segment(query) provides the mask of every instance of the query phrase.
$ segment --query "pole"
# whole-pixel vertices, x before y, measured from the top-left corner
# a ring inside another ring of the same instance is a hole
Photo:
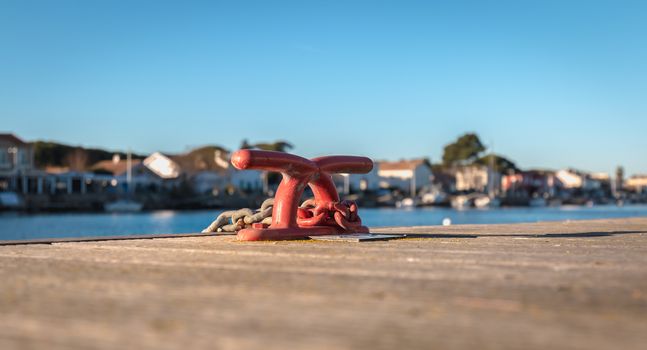
[[[494,143],[495,142],[491,141],[490,146],[490,152],[488,166],[488,195],[491,199],[494,198],[495,186],[495,180],[494,157]]]
[[[129,148],[127,155],[127,191],[129,195],[131,192],[132,169],[132,158],[131,151]]]
[[[411,191],[411,196],[412,198],[416,196],[416,174],[415,167],[412,171],[411,186],[410,193]]]
[[[8,153],[12,154],[13,163],[12,166],[13,169],[16,169],[18,164],[17,162],[17,158],[18,148],[16,147],[10,147],[7,149]]]
[[[351,194],[350,193],[350,174],[342,174],[344,178],[344,193],[347,195]]]

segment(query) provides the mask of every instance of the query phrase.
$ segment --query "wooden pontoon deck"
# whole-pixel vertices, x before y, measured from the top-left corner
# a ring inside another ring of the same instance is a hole
[[[236,242],[232,236],[188,237],[0,246],[0,349],[381,349],[644,349],[647,345],[647,218],[506,225],[481,225],[391,228],[373,230],[410,234],[408,239],[357,243],[306,241],[268,242]]]

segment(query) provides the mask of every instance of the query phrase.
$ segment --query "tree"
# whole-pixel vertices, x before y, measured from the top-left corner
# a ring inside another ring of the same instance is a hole
[[[123,152],[116,152],[108,150],[89,148],[85,148],[77,146],[72,146],[53,142],[37,141],[33,143],[35,165],[40,168],[44,168],[48,166],[54,166],[58,167],[65,166],[73,168],[80,171],[85,167],[89,166],[103,160],[111,160],[116,153],[123,159],[127,155]],[[144,159],[145,155],[132,154],[133,159]]]
[[[242,148],[255,148],[257,149],[271,151],[286,152],[293,148],[293,145],[283,140],[279,140],[273,143],[257,143],[252,145],[246,142],[248,140],[244,140],[242,146],[247,146]]]
[[[494,172],[505,173],[511,171],[515,172],[519,170],[514,162],[502,156],[497,155],[493,154],[489,154],[478,159],[473,163],[488,166],[492,166]]]
[[[249,149],[253,148],[253,145],[249,144],[248,140],[246,139],[244,139],[241,144],[240,149]]]
[[[82,148],[78,147],[73,150],[66,155],[64,159],[64,164],[69,167],[70,170],[75,171],[84,171],[88,164],[88,155],[86,151]]]
[[[458,138],[455,142],[449,144],[444,147],[443,160],[443,164],[446,166],[451,166],[471,163],[476,160],[485,149],[478,136],[473,133],[467,133]]]

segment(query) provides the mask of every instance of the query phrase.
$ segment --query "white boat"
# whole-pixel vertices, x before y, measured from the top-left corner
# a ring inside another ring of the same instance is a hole
[[[429,192],[422,195],[421,198],[421,204],[424,205],[439,205],[446,201],[447,197],[447,196],[444,192],[436,191],[432,191],[434,192]]]
[[[501,203],[499,199],[495,197],[483,196],[474,199],[474,206],[481,209],[486,208],[493,208],[500,207]]]
[[[0,192],[0,208],[13,209],[17,209],[23,206],[23,202],[21,198],[17,193],[13,192]]]
[[[108,212],[138,212],[142,210],[143,204],[140,203],[128,198],[123,199],[119,199],[113,202],[108,203],[104,204],[104,210]],[[127,187],[127,197],[130,197],[132,193],[131,185],[132,179],[132,164],[131,153],[129,149],[127,156],[127,181],[126,179]]]
[[[401,208],[412,208],[417,206],[418,205],[418,201],[416,199],[407,197],[409,198],[404,198],[403,200],[396,202],[396,207]]]
[[[143,206],[142,204],[128,199],[121,199],[116,201],[104,204],[105,211],[110,212],[138,212],[142,210]]]
[[[469,208],[472,205],[470,197],[465,195],[458,195],[460,196],[455,196],[451,201],[451,206],[455,209],[461,210]]]
[[[496,178],[494,167],[494,157],[495,157],[492,146],[490,146],[489,162],[487,171],[488,177],[487,190],[487,194],[473,194],[472,199],[473,205],[477,208],[481,209],[490,208],[497,208],[501,206],[501,202],[497,195],[497,190],[495,187],[495,183],[494,179]]]
[[[531,207],[545,207],[547,204],[547,202],[545,198],[541,197],[534,197],[530,199],[528,205]]]

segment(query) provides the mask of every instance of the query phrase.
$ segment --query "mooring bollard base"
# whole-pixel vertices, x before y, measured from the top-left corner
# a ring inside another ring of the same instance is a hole
[[[343,242],[358,242],[379,241],[383,241],[397,239],[406,238],[406,234],[384,234],[362,233],[352,233],[354,234],[331,235],[311,236],[310,239],[318,241]]]
[[[336,235],[363,233],[369,233],[369,228],[365,226],[359,226],[355,228],[353,232],[345,232],[342,228],[333,226],[313,226],[315,227],[299,228],[301,227],[289,228],[263,228],[261,229],[251,228],[240,230],[237,235],[237,239],[241,241],[252,241],[275,240],[291,240],[306,239],[311,236]]]
[[[243,149],[233,153],[231,161],[232,165],[239,170],[255,169],[282,173],[282,179],[277,189],[272,208],[271,223],[267,228],[266,223],[253,221],[241,226],[253,225],[239,231],[237,235],[239,240],[244,241],[305,239],[311,236],[348,234],[349,233],[368,233],[369,229],[363,225],[358,213],[358,206],[354,201],[341,200],[332,178],[332,174],[343,173],[356,173],[361,174],[370,172],[374,166],[372,160],[366,157],[350,156],[328,156],[309,159],[286,153],[278,152]],[[299,203],[307,186],[311,188],[314,198],[303,203]],[[236,219],[244,224],[247,219]],[[235,219],[232,215],[232,224],[236,224]]]

